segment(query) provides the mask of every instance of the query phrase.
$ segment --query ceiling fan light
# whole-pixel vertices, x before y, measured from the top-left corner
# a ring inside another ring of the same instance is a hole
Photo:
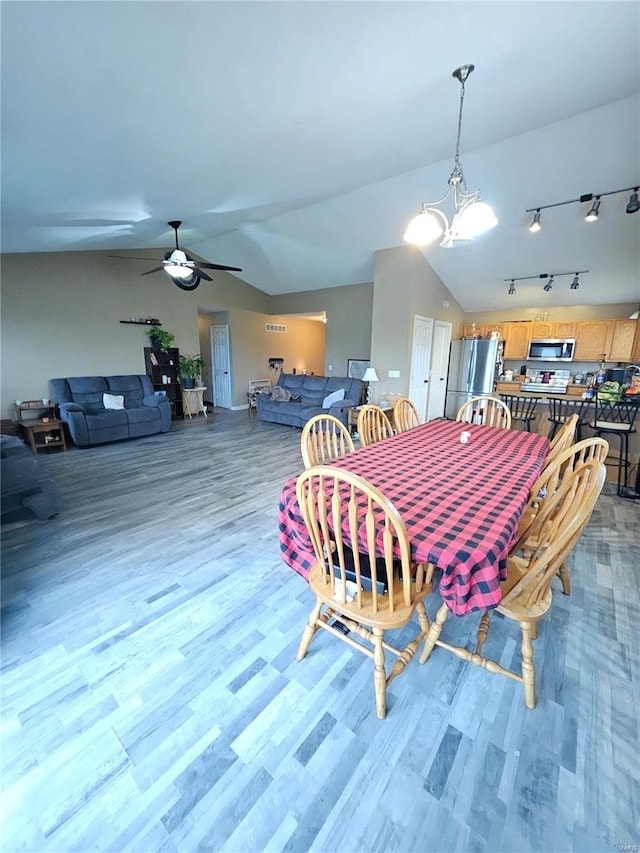
[[[480,200],[476,200],[471,202],[462,208],[454,219],[454,223],[457,223],[456,231],[459,238],[467,240],[480,235],[493,228],[498,224],[498,220],[493,210],[490,205]]]
[[[169,276],[173,278],[186,279],[193,275],[193,271],[191,267],[175,264],[165,265],[164,270]]]
[[[638,195],[638,187],[636,187],[632,193],[630,197],[629,201],[626,207],[626,214],[632,214],[637,212],[640,208],[640,203]]]
[[[404,234],[404,240],[408,243],[420,246],[428,245],[440,237],[443,233],[443,228],[437,217],[430,210],[423,210],[415,217],[410,222]]]

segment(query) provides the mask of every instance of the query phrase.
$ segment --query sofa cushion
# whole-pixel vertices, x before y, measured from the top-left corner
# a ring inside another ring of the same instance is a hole
[[[113,394],[124,395],[124,408],[133,408],[142,406],[145,393],[150,393],[150,389],[144,389],[141,376],[135,375],[116,375],[106,377],[110,392]]]
[[[342,401],[345,397],[345,391],[344,387],[343,387],[332,392],[325,397],[322,404],[323,408],[329,408],[335,403]]]
[[[310,394],[304,389],[301,396],[301,402],[303,407],[318,407],[322,408],[325,395],[323,393],[317,394]]]
[[[123,395],[114,395],[105,393],[103,396],[103,405],[106,410],[116,410],[124,408],[124,399]]]
[[[72,401],[81,404],[88,410],[97,411],[104,408],[103,403],[103,394],[110,391],[105,378],[94,376],[86,377],[69,377],[67,381],[72,397]]]

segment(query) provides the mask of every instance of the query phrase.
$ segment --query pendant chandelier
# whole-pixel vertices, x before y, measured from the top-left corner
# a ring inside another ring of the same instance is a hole
[[[433,202],[424,202],[418,215],[411,220],[404,235],[404,240],[415,245],[424,246],[442,237],[440,247],[453,248],[469,244],[477,236],[494,227],[498,221],[491,207],[480,199],[480,190],[468,192],[459,156],[465,83],[475,66],[471,64],[458,67],[452,74],[461,84],[456,150],[453,170],[448,180],[448,190],[442,198]],[[450,225],[445,213],[437,207],[445,201],[453,193],[455,212]]]

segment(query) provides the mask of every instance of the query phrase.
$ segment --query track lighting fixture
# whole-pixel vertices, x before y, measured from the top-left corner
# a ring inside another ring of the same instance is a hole
[[[514,295],[516,292],[515,281],[542,279],[546,280],[543,290],[547,293],[551,291],[556,277],[560,277],[573,275],[573,279],[569,289],[576,290],[579,288],[579,276],[588,273],[587,269],[573,273],[568,272],[564,273],[545,273],[537,275],[529,276],[516,277],[504,279],[505,282],[510,282],[508,291],[508,295]]]
[[[640,208],[640,202],[638,197],[638,193],[639,187],[634,187],[633,191],[631,195],[628,203],[626,207],[626,214],[632,214],[637,212]]]
[[[601,197],[597,196],[591,207],[585,216],[585,221],[589,222],[596,221],[599,215],[600,202],[600,198]]]
[[[541,214],[542,210],[574,203],[583,204],[587,202],[592,202],[591,206],[585,216],[586,221],[592,222],[598,219],[602,197],[632,191],[625,209],[626,213],[630,214],[637,213],[640,209],[640,203],[638,193],[640,185],[632,187],[629,187],[597,194],[590,193],[584,194],[577,198],[546,205],[540,205],[533,208],[526,209],[525,213],[533,213],[534,215],[528,229],[534,234],[542,229]]]
[[[468,192],[466,183],[459,157],[465,82],[474,69],[474,64],[458,67],[452,74],[461,84],[457,137],[453,171],[448,180],[448,189],[443,197],[433,202],[424,202],[419,213],[411,220],[404,234],[404,241],[416,245],[423,246],[440,239],[440,247],[451,248],[467,245],[477,236],[494,227],[498,221],[491,207],[480,199],[480,190]],[[437,206],[444,202],[452,192],[455,211],[450,225],[446,215]]]
[[[535,213],[532,221],[528,229],[533,233],[540,231],[542,227],[540,210],[538,208]]]

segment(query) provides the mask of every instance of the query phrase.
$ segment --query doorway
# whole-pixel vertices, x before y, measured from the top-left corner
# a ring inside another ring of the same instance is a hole
[[[430,377],[427,407],[426,420],[429,421],[444,416],[450,344],[452,332],[452,324],[444,321],[435,321],[431,354]]]
[[[212,371],[213,397],[213,405],[222,408],[231,409],[232,404],[230,362],[229,325],[216,325],[210,327],[210,344]]]
[[[421,422],[426,421],[427,404],[429,389],[429,379],[434,320],[420,315],[414,315],[414,321],[409,388],[409,397],[416,407]]]

